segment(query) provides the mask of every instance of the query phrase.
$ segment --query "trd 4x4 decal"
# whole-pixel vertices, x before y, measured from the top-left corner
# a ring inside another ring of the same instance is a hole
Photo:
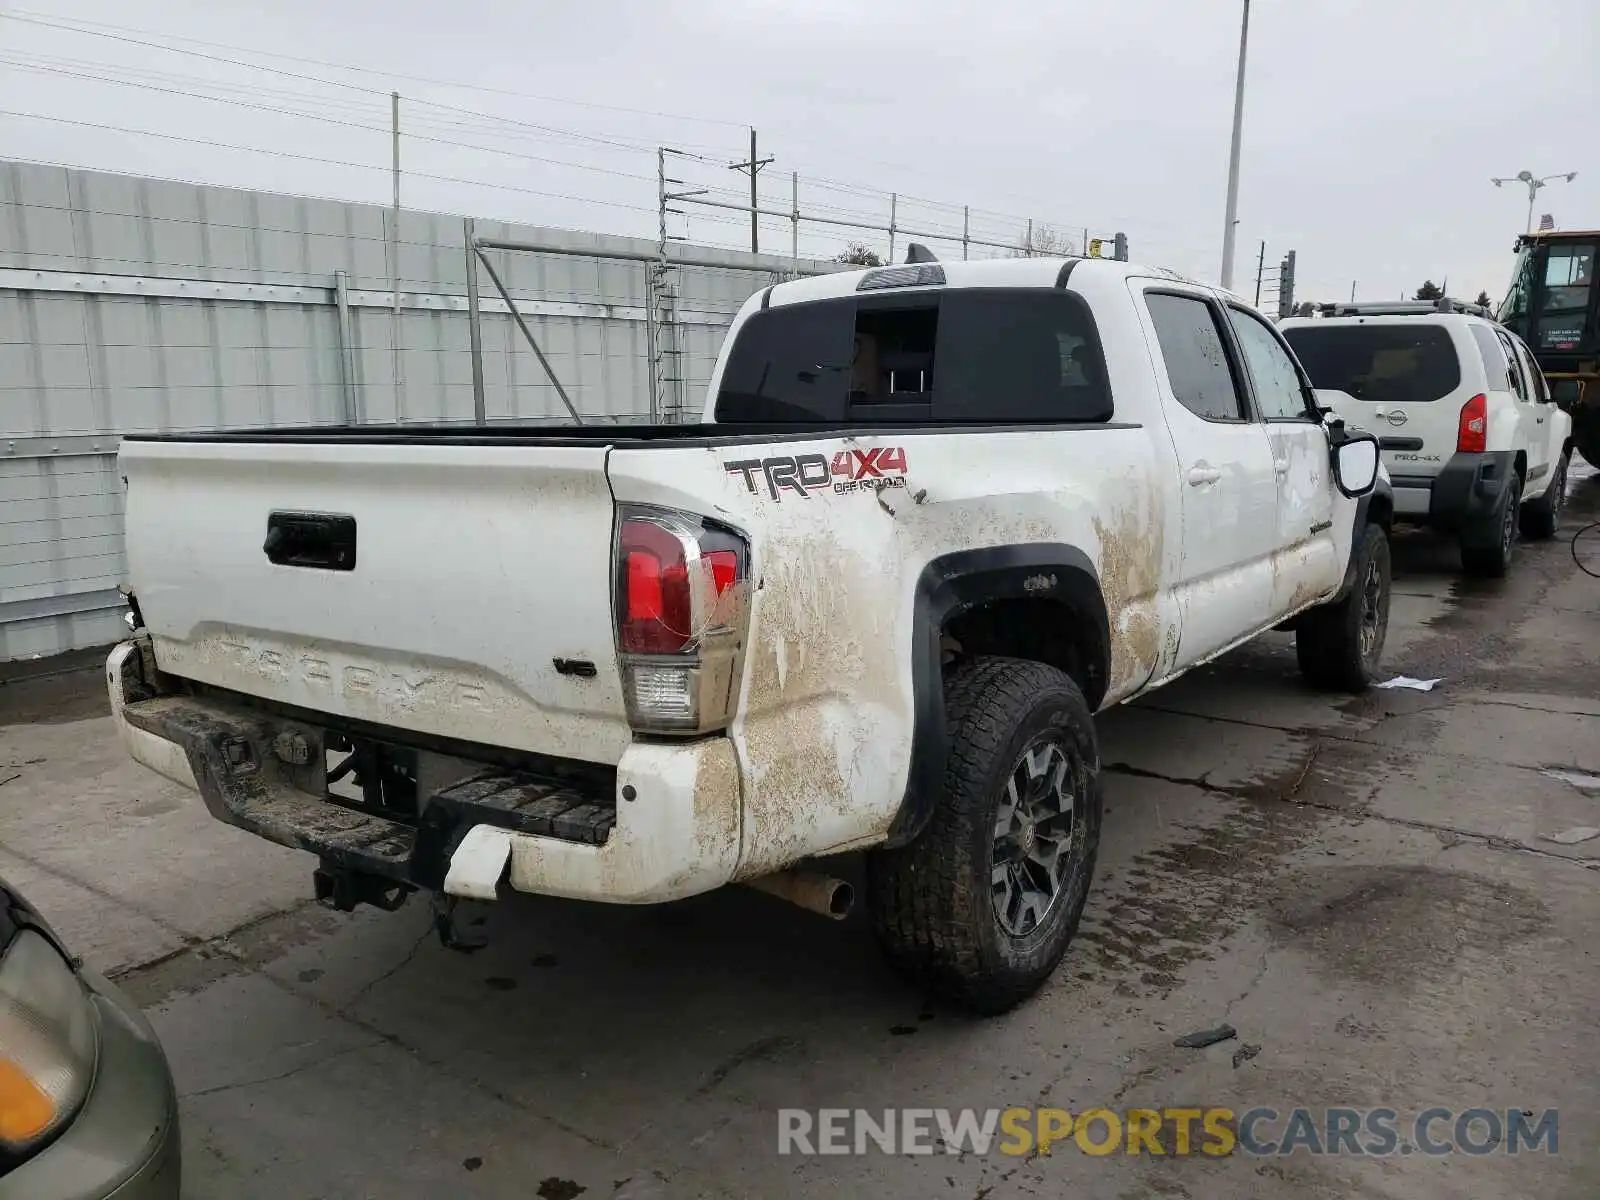
[[[874,494],[887,488],[905,488],[907,461],[903,446],[848,448],[834,454],[831,461],[824,455],[815,453],[723,462],[725,470],[729,475],[741,475],[750,493],[757,493],[762,480],[772,499],[781,501],[781,493],[787,490],[807,499],[818,492],[840,494],[862,491]]]

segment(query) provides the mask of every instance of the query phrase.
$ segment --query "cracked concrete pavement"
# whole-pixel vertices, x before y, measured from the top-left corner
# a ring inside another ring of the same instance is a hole
[[[1591,1197],[1600,1193],[1600,1006],[1600,838],[1563,844],[1556,835],[1599,823],[1600,683],[1600,583],[1575,569],[1566,539],[1600,512],[1600,479],[1578,470],[1563,540],[1524,548],[1513,578],[1495,585],[1460,582],[1451,550],[1420,534],[1400,537],[1388,668],[1445,681],[1435,692],[1376,691],[1354,700],[1314,695],[1298,683],[1289,638],[1268,637],[1101,721],[1108,807],[1100,866],[1080,936],[1045,992],[1007,1018],[977,1023],[929,1005],[885,973],[859,920],[834,925],[747,890],[639,911],[517,896],[495,910],[490,947],[471,957],[449,953],[431,936],[426,905],[340,916],[309,904],[311,860],[211,822],[195,799],[132,765],[114,742],[93,671],[0,685],[0,872],[32,898],[79,952],[145,1004],[167,1047],[182,1095],[187,1195],[198,1198],[796,1196],[1107,1197]],[[1049,1155],[778,1156],[778,1108],[1003,1107],[1040,1104],[1067,1108],[1273,1105],[1560,1109],[1560,1153],[1443,1158],[1087,1156],[1069,1145]],[[1175,1036],[1228,1022],[1238,1036],[1201,1050],[1175,1048]]]

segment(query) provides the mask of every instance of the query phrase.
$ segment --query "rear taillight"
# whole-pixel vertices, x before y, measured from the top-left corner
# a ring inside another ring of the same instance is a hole
[[[1457,452],[1482,452],[1486,451],[1487,433],[1487,398],[1483,393],[1470,398],[1462,407],[1459,418]]]
[[[617,638],[630,725],[640,732],[696,734],[724,728],[731,718],[737,694],[737,676],[748,613],[748,543],[738,532],[691,514],[661,508],[625,505],[619,509],[615,573]]]

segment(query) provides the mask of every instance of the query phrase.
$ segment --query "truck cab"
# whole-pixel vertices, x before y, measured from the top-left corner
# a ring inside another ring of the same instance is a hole
[[[1600,287],[1595,284],[1596,261],[1600,254],[1600,230],[1579,231],[1542,231],[1521,236],[1516,243],[1517,257],[1511,284],[1497,314],[1500,322],[1523,338],[1549,381],[1554,400],[1573,416],[1573,445],[1591,464],[1600,465]]]

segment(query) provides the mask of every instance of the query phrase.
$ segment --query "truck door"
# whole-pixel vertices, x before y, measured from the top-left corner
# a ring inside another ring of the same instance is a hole
[[[1550,461],[1545,444],[1549,423],[1534,391],[1534,384],[1528,374],[1525,354],[1519,354],[1511,336],[1503,331],[1497,330],[1509,367],[1510,381],[1515,394],[1519,431],[1518,444],[1527,447],[1527,471],[1524,482],[1524,494],[1538,494],[1543,485],[1541,481],[1550,469]]]
[[[1183,521],[1183,553],[1177,592],[1182,618],[1176,667],[1187,667],[1220,651],[1272,622],[1272,555],[1276,544],[1276,482],[1272,450],[1263,426],[1249,403],[1247,379],[1231,338],[1224,332],[1226,317],[1211,295],[1163,283],[1133,284],[1143,288],[1143,306],[1163,407],[1177,453]]]
[[[1536,496],[1543,493],[1545,486],[1544,479],[1553,473],[1565,440],[1567,423],[1559,408],[1554,404],[1546,381],[1525,343],[1513,335],[1516,354],[1528,382],[1533,421],[1529,452],[1530,460],[1525,494]]]
[[[1343,563],[1334,528],[1334,485],[1331,477],[1329,442],[1320,417],[1310,400],[1310,387],[1279,334],[1257,315],[1230,303],[1226,312],[1250,379],[1256,407],[1263,418],[1272,453],[1276,485],[1275,566],[1273,573],[1273,616],[1279,617],[1307,606],[1337,588],[1343,577]]]

